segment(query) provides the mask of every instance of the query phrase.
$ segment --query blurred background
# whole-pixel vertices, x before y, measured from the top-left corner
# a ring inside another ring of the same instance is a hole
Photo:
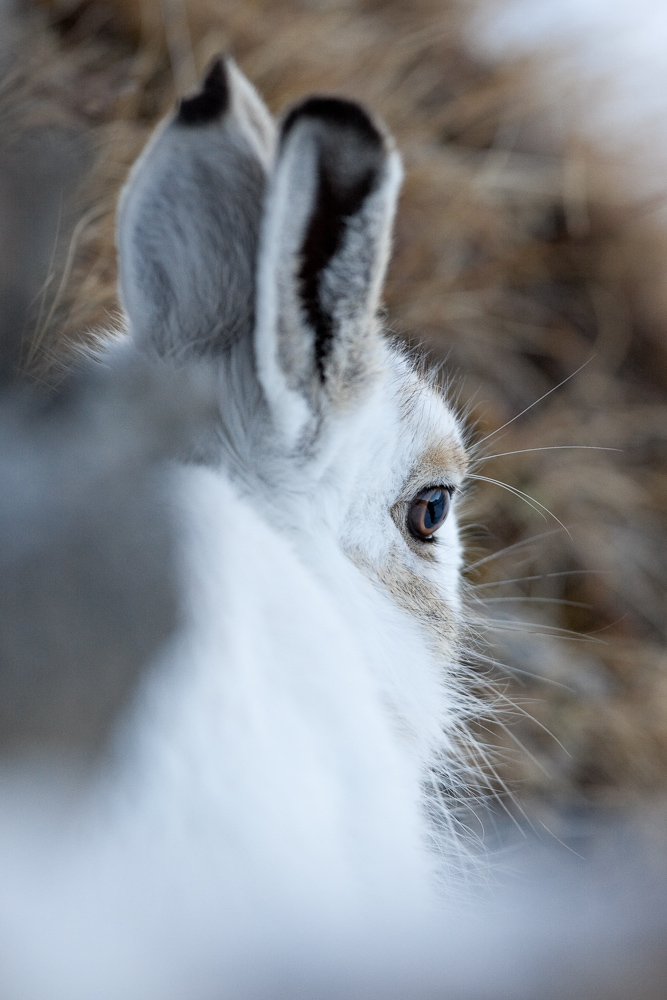
[[[0,114],[3,148],[23,150],[40,129],[40,169],[28,178],[35,193],[51,184],[46,277],[31,293],[31,316],[18,352],[20,368],[35,382],[59,382],[73,349],[97,327],[117,323],[114,211],[120,185],[157,121],[192,87],[214,52],[230,51],[276,113],[309,91],[337,92],[366,102],[387,122],[404,156],[406,174],[386,295],[386,326],[428,352],[466,416],[477,458],[466,507],[469,611],[481,688],[492,678],[500,717],[480,724],[480,733],[494,751],[488,780],[516,821],[575,849],[583,814],[664,816],[667,785],[667,669],[665,599],[667,580],[667,197],[667,12],[648,0],[615,4],[561,0],[299,0],[38,0],[9,8],[0,65]],[[4,257],[12,259],[20,243],[21,225],[5,230]]]

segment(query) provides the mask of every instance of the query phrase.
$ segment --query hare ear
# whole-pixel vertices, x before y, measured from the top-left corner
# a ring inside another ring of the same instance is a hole
[[[401,177],[400,161],[384,131],[357,104],[341,99],[313,97],[298,106],[285,118],[280,139],[278,159],[269,193],[260,254],[256,343],[258,374],[274,416],[286,435],[296,441],[310,419],[317,422],[325,408],[341,409],[354,403],[377,369],[379,350],[376,313],[389,252],[391,229]]]
[[[271,117],[253,88],[231,61],[218,58],[211,65],[199,94],[182,102],[175,116],[159,129],[133,169],[121,199],[117,232],[121,296],[133,338],[167,356],[191,351],[200,354],[216,353],[244,335],[250,335],[254,326],[256,260],[266,176],[273,158],[275,129]]]

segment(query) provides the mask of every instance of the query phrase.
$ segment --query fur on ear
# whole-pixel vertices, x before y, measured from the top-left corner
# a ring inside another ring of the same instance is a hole
[[[300,426],[326,403],[343,407],[355,401],[375,369],[378,336],[375,316],[389,253],[391,229],[402,174],[399,157],[384,130],[358,105],[344,99],[314,96],[293,109],[283,121],[278,158],[268,197],[260,257],[257,344],[258,371],[268,398],[288,433],[298,435]]]
[[[191,352],[201,355],[218,353],[237,340],[252,333],[255,319],[255,273],[265,182],[274,154],[275,130],[271,117],[255,91],[230,59],[217,58],[210,66],[199,93],[181,102],[177,112],[158,130],[132,171],[121,198],[117,232],[121,296],[133,338],[163,355],[177,357]]]

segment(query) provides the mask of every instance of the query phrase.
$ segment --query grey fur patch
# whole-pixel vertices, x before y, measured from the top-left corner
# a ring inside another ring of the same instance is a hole
[[[153,655],[177,626],[179,620],[171,513],[164,497],[164,458],[174,453],[210,410],[208,389],[187,374],[174,375],[160,366],[150,368],[135,354],[127,365],[108,372],[92,368],[63,384],[48,400],[26,391],[6,393],[0,401],[0,667],[0,752],[47,751],[90,760],[104,749],[114,725]]]
[[[133,170],[121,200],[118,228],[121,296],[135,338],[165,356],[218,354],[240,339],[251,335],[255,323],[256,263],[266,178],[272,143],[270,117],[250,86],[230,64],[215,63],[196,105],[183,104],[178,115],[155,136]],[[218,78],[224,64],[228,93],[222,118],[222,87]]]

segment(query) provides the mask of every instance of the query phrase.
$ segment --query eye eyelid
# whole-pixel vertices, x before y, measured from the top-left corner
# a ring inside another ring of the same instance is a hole
[[[417,498],[421,494],[430,490],[443,490],[449,493],[451,499],[460,487],[454,484],[447,484],[440,482],[436,483],[429,483],[413,492],[411,494],[409,498],[407,498],[408,503]]]

